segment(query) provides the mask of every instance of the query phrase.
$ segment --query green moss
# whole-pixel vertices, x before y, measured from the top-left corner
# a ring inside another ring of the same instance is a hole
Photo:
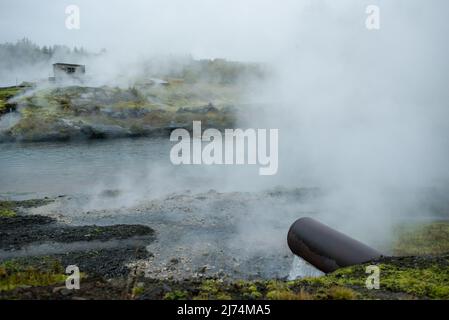
[[[404,263],[395,261],[390,263],[383,263],[379,264],[380,272],[380,289],[384,291],[399,293],[405,293],[418,298],[449,299],[449,262],[430,265],[425,264],[421,265],[416,262]],[[342,287],[347,287],[363,289],[367,278],[365,271],[366,264],[347,268],[340,269],[333,273],[321,277],[308,279],[298,280],[296,285],[306,284],[310,285],[314,285],[325,291],[329,298],[335,299],[344,293]],[[335,287],[341,288],[335,292]]]
[[[19,287],[36,286],[45,286],[63,283],[67,277],[63,272],[63,268],[57,261],[43,258],[38,265],[31,265],[21,260],[10,260],[0,264],[0,292],[12,290]]]
[[[266,299],[273,300],[308,300],[312,299],[312,296],[306,292],[301,288],[298,292],[294,292],[290,286],[291,282],[287,282],[272,280],[267,283],[266,288],[267,292],[266,295]]]
[[[17,215],[16,212],[10,209],[0,208],[0,218],[3,218],[8,217],[6,218],[15,217]]]
[[[258,287],[254,284],[250,284],[247,291],[243,293],[243,297],[246,298],[253,300],[259,299],[262,297],[262,293],[260,291],[259,293]]]
[[[397,230],[398,238],[393,246],[393,251],[395,255],[414,255],[435,254],[439,254],[449,252],[449,222],[437,222],[423,225],[410,225],[402,226]]]
[[[264,296],[262,292],[265,288],[265,287],[264,283],[259,281],[255,282],[240,280],[238,280],[232,284],[230,290],[234,290],[240,294],[243,299],[253,300],[260,299]]]
[[[437,265],[424,268],[412,268],[392,266],[387,264],[380,265],[381,271],[381,278],[380,283],[383,288],[389,290],[396,292],[403,292],[420,297],[427,297],[435,299],[449,299],[449,264],[444,267]]]
[[[295,293],[289,290],[273,290],[271,291],[267,292],[266,299],[273,300],[311,300],[312,296],[302,291],[298,293]]]
[[[363,286],[366,279],[366,275],[362,266],[354,266],[350,267],[344,268],[337,270],[333,273],[326,275],[320,277],[306,278],[299,280],[299,283],[304,283],[310,285],[320,286],[324,288],[330,288],[336,285],[356,285]]]
[[[0,114],[7,112],[8,105],[7,101],[19,93],[23,90],[23,88],[17,87],[9,87],[5,88],[0,88]]]
[[[380,290],[370,290],[366,288],[366,280],[369,275],[365,272],[367,266],[374,263],[358,265],[340,269],[334,272],[321,277],[300,279],[292,281],[276,280],[264,280],[252,281],[240,280],[227,282],[220,280],[205,280],[199,283],[195,282],[189,285],[189,290],[185,292],[185,283],[181,286],[170,283],[172,290],[165,295],[165,299],[199,299],[203,300],[212,299],[236,299],[301,300],[322,299],[343,300],[366,299],[400,299],[404,298],[425,299],[449,299],[449,256],[431,257],[385,258],[376,263],[380,270]]]
[[[144,286],[140,285],[137,285],[133,287],[132,291],[132,295],[133,297],[137,297],[143,294],[145,290]]]
[[[8,201],[0,201],[0,218],[7,218],[14,217],[16,216],[16,212],[13,209],[13,203],[12,203]]]
[[[42,206],[47,204],[53,201],[54,200],[48,199],[29,199],[31,200],[15,201],[1,201],[0,199],[0,218],[11,218],[16,216],[17,214],[17,208],[29,208]]]
[[[331,287],[328,291],[328,298],[335,300],[353,300],[357,298],[358,294],[353,290],[349,288],[342,286],[333,286],[335,287]]]
[[[175,124],[181,127],[191,126],[193,120],[203,121],[204,126],[220,128],[232,127],[235,121],[235,115],[230,112],[197,112],[196,109],[212,104],[219,109],[225,106],[237,105],[241,102],[243,89],[239,86],[227,86],[202,82],[194,84],[176,83],[165,86],[149,86],[138,89],[134,87],[124,89],[107,87],[93,88],[77,86],[39,90],[28,96],[20,98],[20,107],[21,118],[18,123],[8,130],[8,134],[13,138],[30,141],[45,139],[70,139],[73,135],[82,134],[89,131],[80,132],[80,128],[84,126],[109,125],[119,126],[131,135],[147,134],[150,128],[166,128]],[[190,110],[185,112],[176,112],[182,108]],[[67,123],[77,124],[72,126]],[[101,133],[96,137],[102,137]],[[61,119],[68,121],[64,123]]]
[[[170,292],[169,292],[164,295],[164,300],[186,300],[188,297],[188,293],[185,291],[179,290],[175,290]]]
[[[212,299],[223,300],[228,300],[232,298],[226,291],[226,287],[223,283],[222,281],[216,280],[205,280],[201,285],[200,289],[199,290],[199,294],[193,299],[202,300],[208,300]]]

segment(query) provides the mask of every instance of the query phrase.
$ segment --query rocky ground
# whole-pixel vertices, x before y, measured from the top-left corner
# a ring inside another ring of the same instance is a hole
[[[199,242],[205,242],[205,247],[197,247],[196,257],[185,238],[187,227],[201,229],[196,224],[205,226],[206,234],[212,231],[207,227],[214,223],[223,226],[224,216],[211,222],[197,215],[198,222],[189,216],[189,210],[196,211],[197,201],[206,201],[206,208],[217,201],[230,202],[229,198],[238,198],[239,194],[200,194],[171,196],[146,203],[144,207],[169,209],[175,213],[161,220],[161,216],[144,220],[153,225],[119,223],[107,223],[110,211],[104,210],[94,215],[101,225],[89,224],[89,218],[82,219],[76,214],[60,215],[61,203],[67,210],[70,200],[65,197],[50,199],[0,202],[0,298],[5,299],[248,299],[449,299],[449,253],[449,223],[443,222],[402,227],[400,235],[393,245],[393,252],[404,257],[387,257],[368,263],[379,265],[381,272],[381,290],[369,290],[365,288],[366,274],[364,265],[345,268],[324,276],[312,277],[289,281],[282,271],[277,277],[270,268],[264,270],[263,265],[278,261],[280,265],[290,266],[291,256],[283,252],[266,261],[249,258],[221,263],[230,257],[215,251],[217,246],[213,242],[213,249],[209,249],[199,231]],[[65,270],[66,265],[78,265],[82,274],[80,290],[67,290],[64,285],[66,277]],[[183,221],[177,220],[183,227],[167,230],[160,227],[180,216],[183,211]],[[200,265],[194,261],[216,261],[224,270],[214,270],[212,265]],[[281,196],[274,191],[261,195],[251,196],[258,199]],[[170,244],[166,240],[169,235],[180,240],[183,245],[176,241]],[[250,201],[250,195],[240,195],[242,200]],[[311,189],[301,195],[311,197]],[[288,262],[282,263],[282,256],[288,256]],[[137,221],[138,211],[133,216],[132,221]],[[261,268],[259,273],[251,273],[256,268]],[[173,201],[177,197],[183,197],[182,201]],[[165,240],[168,247],[161,248]],[[283,194],[284,199],[293,196]],[[186,206],[175,209],[182,203]],[[296,197],[301,191],[294,191]],[[153,215],[159,211],[154,208]],[[205,258],[204,254],[213,255]],[[238,206],[234,200],[233,207]]]
[[[188,278],[228,276],[234,278],[254,279],[267,278],[287,278],[291,265],[292,257],[285,243],[285,231],[289,226],[289,222],[295,219],[298,207],[292,204],[289,210],[285,205],[293,198],[307,199],[314,196],[314,189],[299,189],[288,192],[244,193],[220,193],[212,190],[205,193],[176,193],[122,208],[114,205],[123,202],[126,195],[116,191],[102,192],[97,198],[81,195],[63,196],[40,203],[38,207],[25,208],[18,202],[6,202],[12,207],[19,205],[14,216],[6,214],[2,228],[2,244],[0,248],[0,258],[18,258],[36,254],[57,254],[82,250],[114,248],[128,244],[146,247],[152,255],[145,259],[137,261],[138,269],[154,278],[183,280]],[[282,224],[269,214],[257,216],[264,207],[270,207],[273,211],[283,209],[287,217]],[[264,232],[272,234],[270,240],[265,236]]]
[[[0,141],[43,141],[88,139],[167,135],[175,128],[191,128],[193,119],[202,121],[204,127],[223,128],[234,128],[238,110],[236,106],[242,102],[241,98],[242,92],[239,86],[226,85],[174,83],[166,86],[158,85],[136,86],[127,88],[74,86],[59,87],[50,85],[31,85],[19,87],[0,88]]]

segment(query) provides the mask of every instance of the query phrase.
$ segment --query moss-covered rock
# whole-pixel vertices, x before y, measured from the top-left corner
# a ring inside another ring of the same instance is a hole
[[[126,89],[107,87],[87,87],[75,86],[55,88],[38,89],[24,96],[16,98],[15,102],[21,117],[17,124],[1,134],[9,140],[36,141],[49,140],[62,140],[86,138],[102,138],[160,134],[161,130],[166,130],[165,134],[174,128],[191,128],[193,120],[202,121],[204,127],[229,128],[234,126],[236,119],[234,109],[228,107],[238,104],[241,99],[241,89],[236,86],[223,86],[204,83],[189,84],[181,83],[165,86],[155,85],[141,88],[131,87]]]
[[[12,98],[17,95],[24,90],[24,87],[15,86],[13,87],[0,88],[0,116],[5,113],[15,109],[15,104],[8,101]]]

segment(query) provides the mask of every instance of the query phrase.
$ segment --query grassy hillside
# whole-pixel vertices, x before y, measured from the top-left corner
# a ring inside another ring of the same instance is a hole
[[[10,111],[8,110],[14,107],[15,106],[8,104],[8,100],[13,97],[20,93],[23,89],[24,88],[18,87],[8,87],[6,88],[0,88],[0,116],[5,113]]]
[[[85,138],[119,137],[160,134],[177,127],[190,128],[193,120],[202,121],[205,127],[230,128],[234,126],[236,119],[236,109],[245,102],[245,88],[250,83],[259,82],[264,79],[266,71],[258,64],[234,62],[220,59],[208,60],[198,60],[189,59],[185,61],[169,60],[164,62],[169,66],[161,67],[158,61],[142,62],[140,73],[135,75],[130,87],[114,87],[110,86],[90,87],[83,84],[41,83],[32,86],[0,88],[0,116],[14,110],[17,121],[7,127],[0,126],[0,141],[24,141],[63,140]]]
[[[156,133],[160,130],[168,130],[179,127],[190,128],[193,120],[201,120],[205,126],[220,128],[233,127],[235,120],[235,106],[241,101],[242,93],[239,87],[205,83],[188,84],[184,83],[176,83],[168,85],[152,85],[126,88],[69,86],[71,87],[39,89],[28,89],[24,95],[13,97],[24,90],[20,88],[8,88],[0,89],[0,106],[5,114],[9,107],[21,116],[19,122],[1,133],[4,140],[21,140],[28,141],[51,140],[65,140],[75,138],[94,138],[148,135]]]

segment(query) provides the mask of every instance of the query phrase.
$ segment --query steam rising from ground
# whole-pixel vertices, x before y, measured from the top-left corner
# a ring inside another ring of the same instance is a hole
[[[426,2],[398,0],[389,2],[345,0],[336,2],[330,1],[180,1],[126,4],[127,12],[121,10],[123,3],[113,2],[102,17],[94,21],[88,10],[99,6],[81,1],[81,8],[85,7],[86,21],[81,30],[70,41],[79,40],[84,45],[111,46],[108,55],[91,63],[94,84],[107,84],[112,79],[126,83],[142,70],[138,57],[147,51],[151,55],[163,53],[192,54],[196,57],[227,57],[238,60],[264,61],[270,64],[276,75],[267,83],[262,83],[248,91],[248,97],[264,106],[255,106],[241,123],[253,127],[280,128],[279,173],[274,177],[258,177],[255,169],[231,168],[214,179],[205,179],[198,190],[215,188],[221,191],[263,190],[279,185],[287,187],[320,187],[325,194],[312,209],[320,213],[320,218],[331,225],[369,243],[375,243],[390,234],[392,223],[398,216],[416,215],[431,217],[435,215],[435,206],[447,217],[447,203],[436,198],[435,194],[446,194],[449,186],[449,143],[447,139],[449,132],[448,89],[449,75],[447,35],[449,23],[446,17],[449,7],[447,1],[434,0]],[[131,205],[149,193],[140,193],[141,186],[150,185],[156,190],[169,192],[195,188],[183,179],[184,186],[174,177],[168,163],[169,169],[154,166],[145,173],[121,174],[114,187],[130,191],[122,204]],[[240,226],[240,239],[261,244],[272,236],[278,238],[278,230],[270,227],[274,219],[283,219],[282,209],[271,207],[257,207]],[[368,4],[378,4],[381,10],[381,30],[369,32],[365,27],[365,9]],[[197,180],[214,173],[213,167],[195,170]],[[48,34],[62,41],[68,33],[65,29]],[[107,187],[100,182],[97,196]],[[42,41],[47,25],[42,33],[35,38]],[[129,22],[111,24],[112,20]],[[138,184],[133,176],[140,176]]]
[[[433,216],[422,197],[433,193],[427,189],[436,187],[447,192],[449,173],[447,165],[449,146],[446,137],[449,133],[448,112],[448,64],[447,59],[448,47],[444,40],[449,24],[443,17],[449,6],[441,1],[432,1],[432,5],[425,6],[413,1],[396,1],[379,4],[381,11],[381,30],[372,32],[365,29],[360,14],[367,3],[348,1],[331,4],[331,1],[320,1],[303,9],[292,32],[287,36],[281,57],[273,61],[279,76],[265,91],[267,99],[275,102],[277,106],[268,108],[266,117],[260,119],[262,123],[280,127],[281,160],[279,172],[283,183],[318,186],[327,190],[328,194],[320,205],[323,220],[340,229],[369,242],[389,234],[391,222],[400,215],[417,214]],[[447,216],[447,202],[444,210]],[[430,202],[437,201],[431,196]]]

